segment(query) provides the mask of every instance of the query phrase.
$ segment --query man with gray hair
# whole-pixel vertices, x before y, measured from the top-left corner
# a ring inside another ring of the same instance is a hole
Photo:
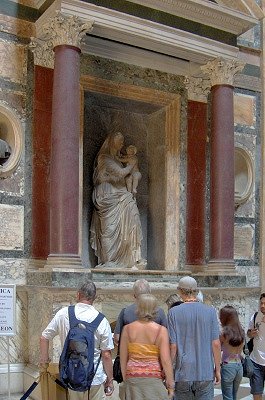
[[[138,297],[142,294],[151,294],[151,289],[149,283],[144,279],[140,279],[134,282],[133,289],[133,294],[135,301],[134,303],[128,306],[121,311],[118,317],[114,333],[114,341],[116,345],[118,345],[120,334],[123,326],[128,324],[137,320],[136,309],[137,311],[137,301]],[[157,310],[157,316],[155,322],[166,327],[167,327],[167,320],[163,309],[159,307]]]
[[[169,310],[168,317],[168,324],[172,362],[175,362],[175,395],[178,400],[194,399],[199,400],[212,400],[214,397],[214,383],[220,383],[220,367],[221,353],[219,337],[219,326],[215,309],[199,301],[196,297],[198,292],[197,283],[195,279],[189,276],[185,276],[179,280],[177,291],[183,302],[178,307],[174,307]]]
[[[80,392],[69,390],[69,400],[81,400],[85,399],[96,400],[101,400],[105,398],[104,389],[107,396],[111,395],[113,391],[113,375],[111,350],[114,349],[110,325],[106,318],[104,317],[95,331],[94,336],[94,366],[98,366],[89,391],[84,392]],[[51,321],[42,333],[40,340],[40,365],[41,369],[47,369],[49,364],[49,341],[53,339],[56,335],[59,335],[62,349],[70,328],[69,326],[68,307],[62,307],[55,315]],[[92,281],[88,281],[81,285],[77,293],[77,303],[74,308],[74,312],[77,319],[89,323],[95,320],[99,313],[92,305],[96,295],[96,289],[95,285]]]

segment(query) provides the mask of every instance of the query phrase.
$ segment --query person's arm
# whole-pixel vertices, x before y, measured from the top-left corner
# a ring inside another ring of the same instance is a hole
[[[117,347],[118,346],[122,329],[125,324],[124,323],[124,318],[125,308],[123,308],[120,313],[118,317],[114,331],[114,343]]]
[[[218,339],[216,339],[212,341],[212,349],[215,367],[215,384],[219,384],[221,381],[220,367],[221,365],[221,349],[220,340]]]
[[[161,308],[159,308],[158,311],[158,316],[159,320],[157,321],[155,322],[157,322],[161,325],[167,328],[167,318],[163,309]]]
[[[126,167],[122,167],[111,158],[106,157],[105,160],[105,164],[106,170],[111,177],[111,179],[115,181],[115,179],[120,180],[118,179],[123,178],[130,173],[136,162],[134,159],[132,159],[128,160],[128,163]]]
[[[169,340],[170,344],[170,352],[171,360],[174,366],[176,360],[178,348],[177,350],[177,329],[172,313],[172,308],[168,313],[168,317],[167,321],[168,327]]]
[[[128,357],[128,332],[127,334],[128,325],[126,325],[125,327],[124,325],[123,331],[121,336],[120,345],[120,362],[123,379],[125,382],[126,377],[126,373]]]
[[[170,343],[170,355],[172,363],[174,363],[176,358],[177,352],[177,345],[172,343],[171,345]]]
[[[162,327],[159,336],[158,341],[160,356],[161,363],[165,374],[166,382],[166,386],[170,398],[173,398],[174,393],[175,383],[173,373],[173,369],[171,360],[170,355],[170,351],[169,338],[167,330],[165,327]]]
[[[50,361],[49,358],[49,340],[42,336],[40,338],[40,358],[39,363],[41,368],[47,369]]]
[[[102,361],[104,370],[107,376],[107,380],[105,382],[105,392],[107,396],[109,396],[113,393],[114,389],[113,382],[113,370],[112,357],[111,350],[102,350],[101,353]]]
[[[258,334],[258,329],[254,327],[255,322],[255,318],[256,314],[253,314],[249,323],[249,326],[247,332],[247,336],[251,339],[257,336]]]

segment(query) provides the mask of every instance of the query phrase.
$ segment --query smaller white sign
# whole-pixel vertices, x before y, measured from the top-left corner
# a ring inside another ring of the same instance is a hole
[[[5,284],[7,285],[0,285],[0,336],[13,336],[16,334],[15,323],[15,318],[16,296],[16,289],[15,285],[11,285]]]

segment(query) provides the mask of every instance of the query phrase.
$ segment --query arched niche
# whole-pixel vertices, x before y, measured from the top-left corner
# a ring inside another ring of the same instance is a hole
[[[254,173],[253,162],[251,157],[247,150],[240,147],[235,147],[235,205],[238,206],[246,202],[251,194],[253,185],[253,177]]]
[[[0,104],[0,135],[2,152],[1,156],[0,171],[0,178],[5,178],[11,175],[17,167],[20,160],[21,159],[23,139],[23,131],[21,123],[19,119],[15,113],[3,104]],[[6,156],[3,158],[3,151],[7,150]],[[9,151],[9,155],[7,154]]]

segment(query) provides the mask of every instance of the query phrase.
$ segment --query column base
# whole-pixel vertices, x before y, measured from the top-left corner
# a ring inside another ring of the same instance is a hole
[[[79,255],[65,254],[50,254],[47,259],[44,269],[46,271],[65,271],[70,272],[72,269],[73,273],[76,270],[83,270],[84,268],[82,265],[82,261]]]
[[[235,274],[236,268],[234,260],[224,259],[212,259],[210,260],[209,260],[208,264],[204,271],[207,273],[223,274],[227,274],[232,273],[230,274]]]
[[[205,264],[199,264],[201,265],[193,264],[187,264],[185,267],[185,271],[194,273],[203,272],[207,271],[207,265]]]
[[[28,266],[28,270],[36,270],[43,269],[46,264],[47,260],[45,259],[41,259],[31,258],[29,261]]]

